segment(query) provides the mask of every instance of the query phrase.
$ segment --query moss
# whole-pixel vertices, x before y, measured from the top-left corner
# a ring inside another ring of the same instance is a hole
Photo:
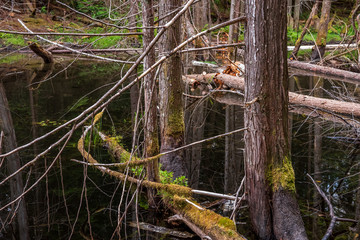
[[[223,217],[219,219],[218,224],[224,227],[229,229],[236,230],[236,229],[235,225],[233,221],[226,217]]]
[[[185,199],[178,196],[174,194],[173,201],[173,206],[179,211],[187,218],[193,223],[203,230],[207,234],[212,234],[214,239],[243,239],[236,231],[235,224],[228,218],[222,216],[212,211],[205,209],[202,210],[196,207],[191,204],[187,203]],[[195,201],[193,203],[198,205]]]
[[[283,159],[283,160],[279,167],[275,164],[270,164],[267,173],[267,178],[271,185],[274,192],[278,190],[280,188],[286,189],[292,192],[295,192],[295,175],[290,158],[286,155]]]
[[[182,135],[184,131],[185,127],[183,119],[183,112],[180,110],[169,114],[167,134],[170,135],[174,137],[178,135]]]

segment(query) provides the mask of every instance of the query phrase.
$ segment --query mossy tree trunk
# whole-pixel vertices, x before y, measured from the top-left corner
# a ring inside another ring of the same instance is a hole
[[[245,38],[246,44],[245,64],[246,68],[245,85],[245,126],[247,130],[245,134],[245,144],[246,184],[251,221],[254,229],[259,239],[307,239],[306,234],[295,195],[295,178],[290,155],[288,128],[288,77],[286,57],[287,53],[286,44],[286,31],[287,1],[279,0],[246,0],[247,26]]]
[[[317,60],[321,59],[324,55],[326,46],[327,35],[328,31],[328,27],[330,19],[331,1],[332,0],[323,0],[322,5],[321,16],[316,40],[316,44],[312,52],[311,59],[312,60]]]
[[[181,73],[182,75],[181,67],[182,69],[180,54],[175,54],[164,62],[159,78],[160,104],[160,122],[161,144],[161,152],[168,151],[183,145],[184,139],[184,118],[182,96],[183,90]],[[159,45],[159,50],[161,55],[165,54],[171,50],[181,42],[181,22],[179,18],[167,31],[160,40]],[[163,156],[160,160],[163,170],[172,171],[175,178],[182,175],[186,175],[185,165],[182,151],[177,151],[177,152]],[[167,1],[163,0],[159,2],[160,9],[160,13],[168,13],[180,7],[182,2],[181,0],[173,0]],[[171,14],[162,21],[159,25],[163,25],[175,15]]]
[[[145,146],[145,157],[150,157],[159,154],[158,132],[157,109],[157,90],[154,71],[144,77],[145,92],[144,96],[145,100],[145,117],[144,115],[145,122],[144,126]],[[152,27],[154,21],[153,0],[142,0],[143,10],[143,27]],[[160,182],[159,171],[158,160],[155,160],[148,164],[147,165],[147,180],[155,182]],[[148,28],[144,29],[143,42],[144,49],[148,46],[154,37],[154,29]],[[144,69],[147,69],[155,63],[155,48],[153,48],[144,59]],[[156,206],[155,195],[156,193],[154,189],[148,189],[148,199],[150,206]]]

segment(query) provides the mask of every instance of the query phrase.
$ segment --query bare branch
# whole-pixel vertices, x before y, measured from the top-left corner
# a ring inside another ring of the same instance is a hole
[[[60,36],[104,36],[102,37],[111,36],[130,36],[143,35],[143,33],[142,32],[138,32],[120,33],[69,33],[49,32],[24,32],[16,31],[4,30],[0,30],[0,33],[14,34],[21,35],[44,35],[53,36],[51,35]]]

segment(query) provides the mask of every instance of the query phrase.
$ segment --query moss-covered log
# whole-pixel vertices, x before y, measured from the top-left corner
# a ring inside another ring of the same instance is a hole
[[[230,219],[217,214],[212,211],[195,207],[194,204],[189,204],[191,197],[191,188],[186,187],[174,184],[162,184],[162,183],[145,180],[140,180],[103,166],[94,165],[95,168],[102,172],[125,182],[126,181],[141,185],[145,187],[157,190],[161,194],[168,206],[177,213],[182,215],[186,219],[191,222],[203,231],[213,239],[246,239],[237,233],[234,223]],[[94,164],[98,164],[98,162],[93,158],[91,154],[86,151],[84,145],[84,139],[90,128],[88,128],[79,140],[77,146],[80,153],[87,162]],[[95,118],[95,122],[102,116],[99,113]]]

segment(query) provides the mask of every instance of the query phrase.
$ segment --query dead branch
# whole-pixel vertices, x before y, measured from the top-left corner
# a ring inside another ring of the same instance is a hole
[[[310,71],[316,74],[317,73],[325,75],[329,78],[334,77],[351,80],[355,81],[358,85],[360,82],[360,74],[358,73],[347,71],[329,67],[321,66],[313,64],[305,63],[297,61],[288,61],[288,66],[292,68]]]
[[[316,109],[323,109],[328,111],[351,115],[360,117],[360,104],[352,102],[348,102],[335,100],[326,99],[303,95],[291,92],[289,92],[289,100],[290,104],[306,106]],[[240,77],[233,76],[226,74],[216,74],[216,79],[221,81],[222,83],[230,88],[233,88],[241,90],[245,90],[245,85],[244,78]],[[215,77],[215,74],[207,74],[203,75],[188,75],[183,77],[183,80],[187,82],[192,82],[197,81],[208,84],[208,83],[212,83]]]
[[[37,35],[38,38],[52,44],[62,48],[64,48],[73,52],[83,55],[99,59],[107,61],[122,63],[127,64],[133,64],[134,62],[125,61],[114,59],[103,57],[87,53],[76,50],[63,45],[49,40],[40,36]],[[31,33],[33,32],[19,19],[18,18],[19,23],[28,31]]]
[[[108,23],[94,18],[76,10],[72,8],[66,4],[61,2],[57,0],[56,3],[57,3],[80,15],[92,21],[97,22],[104,25],[113,27],[119,29],[124,29],[133,30],[138,29],[142,29],[145,27],[135,27],[119,26],[115,24]],[[157,28],[159,27],[154,27]]]
[[[329,199],[316,183],[314,179],[308,174],[307,173],[307,177],[311,180],[313,184],[316,188],[319,193],[323,198],[329,207],[329,212],[331,219],[331,221],[327,230],[325,234],[322,239],[322,240],[326,240],[331,236],[333,229],[335,226],[336,221],[356,222],[358,222],[358,221],[351,219],[344,218],[340,218],[335,215],[333,207]]]
[[[132,36],[143,35],[143,33],[142,32],[138,32],[120,33],[68,33],[48,32],[24,32],[16,31],[4,30],[0,30],[0,33],[14,34],[19,35],[37,35],[60,36],[101,36],[105,37],[108,36]]]

